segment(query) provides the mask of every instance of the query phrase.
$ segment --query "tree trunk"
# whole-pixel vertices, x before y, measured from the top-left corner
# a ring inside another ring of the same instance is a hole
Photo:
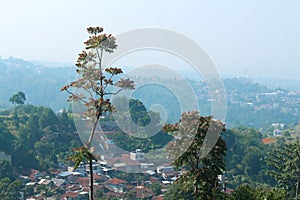
[[[90,190],[89,193],[89,200],[93,200],[94,199],[93,194],[93,170],[92,161],[92,157],[90,157],[89,160],[90,177],[90,181],[89,186],[90,187],[89,190]]]

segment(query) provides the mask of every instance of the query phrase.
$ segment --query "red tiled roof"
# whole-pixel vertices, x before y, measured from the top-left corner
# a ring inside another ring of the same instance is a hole
[[[112,187],[105,185],[104,187],[110,191],[113,192],[115,191]]]
[[[94,180],[98,180],[103,178],[104,177],[97,174],[94,174],[93,176]]]
[[[226,194],[231,194],[234,190],[229,188],[226,188]]]
[[[46,196],[42,196],[44,195],[40,196],[34,196],[28,197],[36,200],[42,200],[46,198]]]
[[[82,191],[87,192],[89,192],[89,187],[84,187],[82,190]]]
[[[167,177],[174,176],[178,175],[178,172],[176,171],[171,171],[167,172],[163,172],[163,174]]]
[[[51,170],[50,168],[50,174],[55,175],[60,174],[58,173],[62,172],[64,171],[60,169],[56,169],[52,168]]]
[[[95,188],[99,189],[103,188],[103,185],[99,185],[95,184],[94,187]]]
[[[75,181],[78,183],[82,186],[84,187],[88,187],[89,185],[89,178],[85,177],[80,177]]]
[[[134,187],[130,185],[126,185],[126,187],[124,188],[128,189],[132,189]]]
[[[267,144],[274,143],[277,141],[276,138],[272,138],[268,137],[269,138],[263,138],[262,140],[263,144]]]
[[[82,189],[81,186],[75,185],[73,185],[73,186],[69,188],[69,189],[73,191],[77,191]]]
[[[110,184],[114,185],[123,184],[127,182],[125,181],[117,178],[114,178],[110,179],[103,183],[106,184]]]
[[[67,192],[61,196],[64,197],[69,197],[74,198],[80,195],[79,193],[75,192]]]
[[[136,195],[136,197],[140,199],[144,198],[148,198],[154,196],[154,195],[153,191],[146,187],[140,186],[138,186],[130,190]]]
[[[163,200],[164,199],[163,196],[157,196],[153,197],[153,200]]]

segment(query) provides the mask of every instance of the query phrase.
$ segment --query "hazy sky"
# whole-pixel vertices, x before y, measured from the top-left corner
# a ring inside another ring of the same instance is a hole
[[[38,60],[68,62],[75,63],[77,55],[82,49],[87,36],[85,28],[92,25],[99,25],[104,27],[106,32],[116,34],[134,29],[150,27],[170,29],[183,34],[194,40],[204,48],[215,63],[220,72],[224,74],[232,73],[236,75],[244,73],[244,69],[248,69],[249,75],[253,77],[276,77],[300,79],[300,1],[280,0],[254,0],[248,1],[232,0],[220,1],[212,0],[202,1],[148,0],[120,1],[108,0],[104,1],[98,0],[87,0],[83,1],[69,0],[51,0],[47,1],[33,0],[2,0],[0,16],[0,57],[14,56],[28,60]]]

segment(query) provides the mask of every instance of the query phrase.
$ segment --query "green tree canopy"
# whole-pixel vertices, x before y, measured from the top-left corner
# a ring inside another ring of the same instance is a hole
[[[295,199],[297,200],[299,199],[300,181],[300,142],[297,140],[296,142],[288,143],[279,148],[273,149],[266,158],[266,163],[272,168],[269,170],[269,174],[274,177],[277,181],[280,187],[286,189],[291,197],[295,194]]]
[[[186,174],[182,175],[175,183],[181,185],[180,190],[185,194],[190,193],[193,197],[193,199],[214,199],[219,191],[218,186],[218,175],[221,175],[225,169],[225,160],[226,142],[220,137],[221,133],[225,131],[225,127],[223,123],[213,120],[212,117],[205,117],[199,116],[198,112],[189,112],[187,113],[183,113],[179,123],[164,126],[165,131],[169,132],[174,136],[175,140],[169,143],[168,150],[173,164],[178,168],[185,168],[189,170]],[[184,151],[178,151],[178,149],[184,149]],[[210,129],[213,132],[209,132]]]
[[[21,105],[23,105],[25,103],[26,99],[26,98],[25,94],[21,91],[18,92],[11,97],[9,99],[10,102],[14,104]]]

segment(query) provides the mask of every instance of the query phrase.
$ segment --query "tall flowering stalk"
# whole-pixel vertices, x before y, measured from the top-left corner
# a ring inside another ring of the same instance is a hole
[[[78,152],[86,152],[85,156],[77,156],[80,160],[88,155],[92,156],[92,150],[91,146],[95,133],[96,128],[99,122],[100,118],[104,113],[113,111],[113,107],[111,104],[110,97],[117,94],[123,90],[128,89],[134,89],[134,82],[128,79],[120,78],[116,83],[113,79],[115,76],[123,73],[122,69],[115,67],[103,66],[102,60],[105,53],[112,53],[117,47],[116,38],[110,34],[103,33],[103,27],[90,27],[86,29],[89,34],[88,40],[84,42],[86,49],[79,54],[76,65],[77,67],[76,71],[80,78],[74,81],[69,84],[62,87],[61,91],[65,91],[70,94],[68,101],[79,101],[87,108],[85,112],[82,113],[84,117],[89,118],[92,126],[88,140],[84,142],[84,150]],[[93,200],[93,172],[90,170],[90,200]],[[70,88],[80,89],[83,92],[74,92]],[[91,166],[92,164],[92,159],[88,159]]]

